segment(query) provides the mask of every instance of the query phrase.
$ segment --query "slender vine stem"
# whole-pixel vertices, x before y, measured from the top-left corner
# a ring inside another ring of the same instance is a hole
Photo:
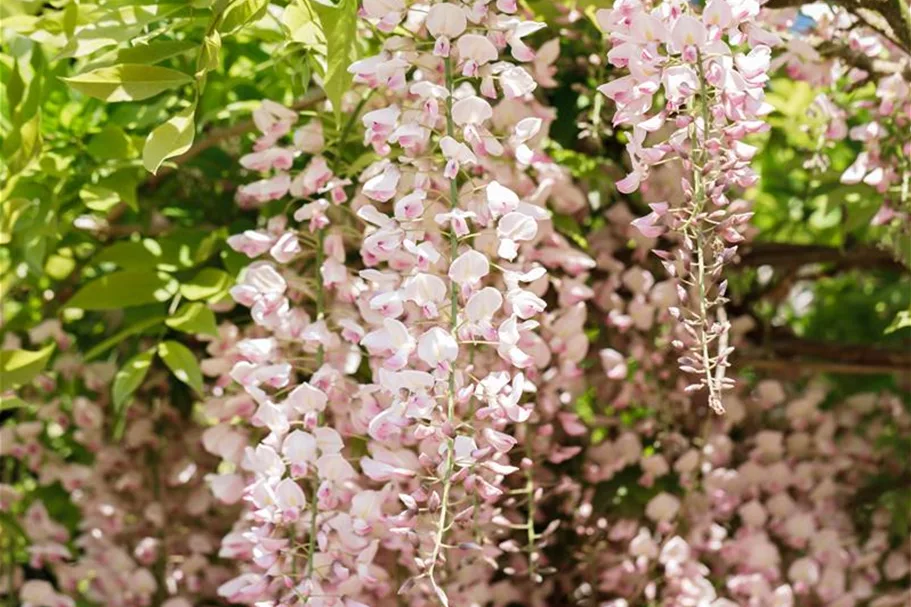
[[[325,317],[325,291],[323,281],[320,274],[324,261],[325,228],[320,228],[317,232],[315,259],[316,276],[315,281],[315,288],[316,322],[324,321]],[[314,555],[316,548],[318,496],[318,478],[316,478],[311,492],[310,507],[311,518],[308,545],[307,578],[312,577],[314,566]],[[348,137],[358,117],[372,94],[372,91],[361,99],[355,110],[350,116],[342,130],[337,144],[338,150],[336,157],[336,163],[338,163]],[[324,344],[318,344],[315,366],[317,370],[323,365],[325,357]],[[324,412],[319,412],[318,417],[318,424],[322,425],[324,421]]]
[[[441,597],[441,593],[434,577],[435,567],[445,540],[445,534],[448,528],[447,523],[454,459],[454,437],[448,437],[441,503],[439,518],[437,523],[433,549],[427,572],[431,584]],[[448,93],[446,101],[446,130],[448,136],[455,137],[455,131],[452,113],[452,97],[454,85],[451,58],[445,57],[444,62],[446,86]],[[450,279],[450,331],[457,341],[458,313],[458,286]],[[448,382],[447,420],[452,427],[455,410],[455,374],[454,367],[450,367]],[[450,246],[450,262],[456,258],[459,240],[454,228],[450,228],[449,236]],[[456,209],[458,205],[458,186],[454,177],[450,182],[450,210]]]

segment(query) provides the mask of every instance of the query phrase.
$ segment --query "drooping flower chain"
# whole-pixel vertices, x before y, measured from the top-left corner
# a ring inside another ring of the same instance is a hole
[[[268,253],[278,265],[268,261],[256,262],[245,269],[241,282],[231,291],[236,301],[250,308],[254,323],[266,333],[237,342],[238,359],[230,374],[258,404],[249,421],[269,431],[259,444],[236,454],[234,464],[247,471],[246,486],[236,484],[238,475],[232,475],[230,489],[222,488],[226,500],[238,499],[238,488],[250,505],[247,521],[226,538],[222,549],[236,558],[248,556],[253,568],[220,588],[221,594],[233,602],[305,602],[314,597],[365,597],[374,592],[386,593],[382,577],[371,569],[378,542],[365,538],[370,516],[379,516],[372,506],[377,492],[360,490],[358,474],[345,455],[343,435],[349,428],[350,382],[343,376],[356,370],[361,354],[342,329],[341,337],[327,322],[328,290],[338,300],[332,318],[336,327],[344,327],[345,303],[351,301],[349,276],[345,268],[342,232],[330,230],[329,208],[346,202],[345,181],[336,178],[321,153],[324,144],[320,123],[312,122],[295,131],[291,148],[277,145],[290,132],[298,114],[270,101],[254,114],[262,135],[253,152],[240,160],[246,168],[277,174],[239,189],[240,203],[260,204],[286,196],[310,200],[294,212],[294,219],[306,226],[306,230],[287,229],[284,215],[271,219],[267,230],[252,230],[231,238],[228,244],[252,258]],[[306,166],[293,177],[288,173],[298,155],[308,158]],[[292,303],[302,298],[312,301],[315,319]],[[308,371],[310,380],[295,385],[299,371]],[[225,424],[218,425],[226,436],[234,431]],[[313,262],[299,272],[301,260]]]
[[[710,406],[717,412],[723,412],[722,393],[733,381],[724,376],[731,348],[727,342],[728,321],[723,313],[726,283],[721,277],[723,265],[735,255],[737,243],[744,240],[739,228],[751,218],[741,201],[728,200],[730,189],[748,187],[757,181],[749,163],[757,149],[743,141],[745,136],[768,129],[761,117],[770,110],[763,100],[771,47],[778,39],[755,23],[760,4],[754,0],[711,0],[699,15],[684,2],[665,1],[652,8],[637,0],[621,0],[610,10],[598,11],[598,21],[613,43],[607,59],[617,68],[628,68],[630,73],[598,88],[618,105],[613,123],[633,126],[627,149],[632,162],[632,172],[616,186],[623,194],[635,191],[648,176],[651,167],[663,162],[680,161],[688,175],[681,182],[680,200],[650,204],[652,212],[633,223],[647,238],[657,238],[669,231],[683,239],[675,254],[656,251],[670,275],[677,276],[680,305],[675,312],[682,328],[674,344],[687,351],[680,359],[680,368],[697,376],[689,390],[707,389]],[[653,113],[653,104],[660,91],[665,105]],[[746,54],[737,49],[744,44],[752,49]],[[676,129],[668,136],[660,135],[670,127]]]
[[[499,58],[506,48],[519,63],[534,60],[534,54],[521,39],[543,26],[515,18],[516,2],[495,3],[434,2],[387,13],[387,8],[365,2],[364,15],[382,31],[391,31],[407,13],[406,35],[386,37],[381,55],[360,60],[350,67],[356,81],[381,89],[392,103],[364,115],[365,138],[383,158],[361,175],[363,202],[356,213],[368,224],[361,252],[366,266],[385,264],[388,271],[366,270],[361,275],[374,284],[364,314],[373,329],[361,341],[373,358],[376,397],[388,405],[370,424],[371,456],[361,461],[365,475],[379,482],[396,481],[405,510],[396,518],[393,532],[414,543],[413,577],[405,586],[417,586],[444,603],[472,591],[468,577],[459,582],[459,565],[443,568],[450,545],[483,553],[493,548],[488,537],[470,531],[490,519],[489,507],[503,492],[503,478],[515,470],[506,456],[517,440],[508,433],[508,426],[525,422],[531,413],[523,401],[535,389],[524,372],[535,361],[522,349],[538,323],[531,319],[544,309],[544,301],[523,286],[544,277],[545,269],[525,264],[519,250],[535,237],[546,210],[527,202],[486,173],[486,163],[505,154],[500,138],[509,137],[528,161],[534,152],[522,144],[536,135],[542,120],[534,118],[495,128],[490,99],[526,97],[536,88],[526,68]],[[393,447],[404,443],[417,447],[417,460]]]

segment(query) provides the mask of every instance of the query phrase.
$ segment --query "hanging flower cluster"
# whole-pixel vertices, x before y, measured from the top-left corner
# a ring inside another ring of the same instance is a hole
[[[252,153],[241,158],[243,167],[272,175],[238,190],[239,204],[259,204],[288,195],[303,202],[292,213],[299,227],[290,227],[284,214],[271,218],[264,229],[247,231],[229,238],[229,246],[257,260],[247,267],[232,292],[235,301],[249,308],[255,326],[244,336],[232,325],[223,326],[220,338],[212,343],[202,369],[224,387],[234,380],[245,394],[223,393],[207,404],[207,413],[218,422],[203,437],[208,450],[224,458],[223,473],[209,478],[213,490],[224,503],[246,502],[246,513],[222,543],[222,556],[249,562],[245,572],[220,587],[219,593],[231,602],[266,604],[316,603],[349,597],[348,605],[355,605],[354,596],[370,604],[389,591],[385,573],[372,564],[379,542],[370,538],[372,522],[380,516],[381,493],[364,489],[345,449],[344,435],[357,433],[352,405],[355,386],[347,377],[359,368],[361,357],[357,342],[362,333],[352,318],[356,314],[351,302],[362,287],[345,268],[344,219],[347,181],[337,178],[322,153],[324,145],[321,123],[314,121],[292,131],[298,114],[273,102],[265,102],[254,117],[261,134]],[[312,301],[314,316],[296,302]],[[303,166],[291,176],[298,159]]]
[[[682,246],[673,254],[656,250],[669,273],[677,278],[680,306],[674,310],[683,330],[675,344],[687,352],[680,359],[680,367],[696,377],[689,390],[707,389],[710,407],[717,412],[723,412],[721,392],[732,385],[725,373],[731,349],[725,336],[730,325],[722,312],[727,282],[720,278],[724,264],[736,254],[736,245],[743,240],[740,227],[752,217],[742,201],[730,201],[731,188],[746,188],[757,181],[749,163],[757,149],[743,141],[746,136],[769,128],[761,117],[771,109],[763,100],[772,47],[779,37],[764,30],[756,21],[760,7],[757,1],[711,0],[699,14],[685,2],[665,1],[652,8],[639,0],[626,0],[598,13],[598,22],[613,43],[607,59],[613,66],[628,69],[630,73],[598,88],[617,105],[613,122],[633,127],[627,146],[633,171],[616,185],[625,194],[637,190],[655,165],[668,162],[681,162],[685,172],[676,200],[650,203],[652,213],[633,222],[646,237],[657,238],[668,232],[681,238]]]
[[[368,427],[370,456],[360,462],[365,475],[376,482],[392,482],[401,504],[390,529],[414,576],[405,584],[446,603],[463,604],[484,592],[478,581],[489,577],[489,562],[502,552],[485,531],[496,518],[495,504],[505,493],[506,479],[518,470],[508,455],[517,441],[514,428],[529,421],[533,411],[525,401],[537,389],[536,350],[547,350],[534,331],[546,303],[539,295],[547,286],[546,270],[526,254],[539,237],[539,223],[548,218],[544,195],[523,197],[509,186],[517,166],[526,170],[537,162],[533,144],[542,126],[542,118],[497,110],[495,101],[527,99],[536,86],[528,65],[536,56],[523,39],[543,26],[515,16],[515,2],[479,3],[433,2],[391,15],[381,7],[365,3],[365,18],[387,32],[404,19],[404,32],[384,39],[382,54],[355,62],[350,69],[356,81],[384,92],[388,104],[364,114],[365,140],[383,158],[363,171],[356,213],[367,225],[360,255],[368,269],[360,274],[372,284],[360,307],[368,331],[361,342],[370,354],[373,382],[362,389],[382,409]],[[452,561],[448,553],[455,546],[461,554]]]

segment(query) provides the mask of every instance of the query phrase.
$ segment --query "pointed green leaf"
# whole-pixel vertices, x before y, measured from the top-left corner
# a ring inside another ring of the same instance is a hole
[[[174,115],[166,122],[158,126],[149,134],[143,149],[143,166],[150,172],[154,174],[166,159],[179,155],[187,151],[193,143],[195,132],[194,114],[195,110],[195,102]]]
[[[216,336],[218,332],[215,315],[204,303],[198,302],[188,303],[181,306],[174,315],[165,321],[166,325],[172,328],[186,333],[195,334],[203,334]]]
[[[116,374],[112,386],[112,397],[115,408],[119,410],[129,397],[141,384],[149,370],[153,358],[156,352],[156,348],[152,348],[138,354],[127,361]]]
[[[165,273],[133,270],[124,270],[105,275],[91,282],[78,291],[65,305],[69,308],[80,308],[86,310],[110,310],[165,301],[175,294],[178,282]]]
[[[14,232],[14,227],[20,215],[32,204],[38,204],[24,198],[9,198],[0,203],[0,245],[8,245],[12,240]]]
[[[94,158],[98,161],[131,158],[136,152],[132,140],[121,127],[114,125],[108,125],[98,133],[93,135],[86,146],[86,151]]]
[[[122,434],[129,402],[132,395],[139,387],[146,376],[156,352],[156,348],[151,348],[128,360],[116,374],[112,386],[112,396],[114,407],[114,438],[119,438]]]
[[[222,270],[214,268],[204,268],[192,279],[180,285],[180,292],[183,297],[193,301],[205,299],[210,299],[217,298],[226,292],[232,282],[230,276]]]
[[[222,44],[218,31],[213,30],[205,38],[197,56],[197,76],[201,72],[212,71],[218,69],[220,62],[220,56]]]
[[[178,379],[191,387],[196,392],[201,395],[203,391],[203,378],[198,362],[192,352],[185,346],[175,341],[170,340],[161,343],[158,347],[159,355],[168,367]]]
[[[0,392],[28,383],[43,371],[55,348],[55,344],[52,343],[37,351],[19,350],[8,350],[0,351]]]
[[[282,24],[286,30],[291,40],[301,43],[304,47],[322,54],[326,54],[326,41],[319,18],[311,6],[303,0],[299,0],[290,4],[282,14]]]
[[[889,334],[911,326],[911,309],[907,310],[903,310],[898,312],[889,325],[885,330],[885,334]]]
[[[221,33],[226,35],[231,34],[239,30],[249,23],[254,22],[263,16],[270,0],[233,0],[225,10],[218,25],[217,30]]]
[[[80,192],[79,197],[88,208],[95,211],[106,212],[115,206],[120,202],[120,197],[115,191],[96,185],[90,184],[83,187]]]
[[[184,72],[152,65],[134,64],[120,64],[108,67],[100,68],[69,78],[62,78],[65,82],[78,91],[86,95],[109,102],[136,101],[148,98],[167,90],[192,82],[192,78]]]
[[[85,353],[85,361],[88,362],[96,358],[128,337],[142,332],[158,325],[164,321],[165,317],[156,315],[150,318],[145,319],[135,323],[119,331],[93,347]]]
[[[154,42],[147,44],[141,44],[118,51],[117,60],[122,63],[131,63],[154,64],[196,48],[198,46],[195,42],[188,40],[173,40],[169,41],[164,41]]]
[[[334,6],[321,3],[317,0],[312,0],[311,5],[319,17],[327,45],[327,64],[323,87],[329,100],[331,101],[337,122],[341,117],[341,99],[350,88],[353,77],[347,70],[354,58],[357,23],[357,0],[342,0]]]

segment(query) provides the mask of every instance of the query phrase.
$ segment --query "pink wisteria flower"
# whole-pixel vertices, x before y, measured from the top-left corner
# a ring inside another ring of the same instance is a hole
[[[710,0],[699,14],[693,6],[675,2],[663,2],[653,8],[638,0],[623,0],[610,9],[597,12],[598,23],[613,44],[607,58],[612,65],[630,72],[598,88],[617,105],[613,123],[633,127],[627,148],[633,170],[615,186],[622,193],[635,192],[648,177],[652,167],[669,162],[680,162],[685,173],[675,201],[651,203],[652,213],[631,223],[649,240],[671,235],[681,238],[682,247],[673,253],[657,251],[668,271],[678,282],[679,305],[673,312],[683,328],[675,343],[686,352],[680,359],[680,368],[695,378],[689,389],[707,391],[709,405],[717,412],[723,412],[722,392],[732,385],[725,372],[731,350],[727,336],[729,325],[723,312],[726,284],[720,277],[723,265],[735,255],[743,224],[751,218],[742,202],[728,198],[732,189],[749,187],[758,180],[749,163],[757,149],[743,141],[746,136],[769,129],[762,117],[772,109],[763,99],[772,46],[778,43],[777,35],[765,31],[757,21],[759,1]]]

